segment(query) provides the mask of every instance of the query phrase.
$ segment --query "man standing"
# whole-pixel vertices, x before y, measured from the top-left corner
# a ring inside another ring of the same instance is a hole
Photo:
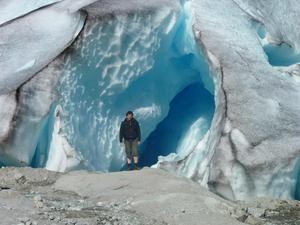
[[[134,162],[134,169],[138,170],[138,144],[139,146],[141,140],[141,136],[140,127],[138,121],[134,118],[133,117],[133,112],[129,110],[126,114],[126,118],[122,121],[119,134],[120,143],[122,143],[124,137],[124,139],[125,149],[127,157],[128,170],[131,170],[131,166],[132,158],[133,156]]]

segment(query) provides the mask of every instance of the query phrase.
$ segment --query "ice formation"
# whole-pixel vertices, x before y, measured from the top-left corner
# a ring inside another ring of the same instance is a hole
[[[299,169],[300,138],[299,133],[300,110],[298,102],[300,97],[298,64],[295,64],[287,67],[272,65],[272,56],[264,47],[264,36],[254,23],[264,24],[268,42],[277,44],[286,43],[298,53],[299,37],[295,14],[299,14],[299,2],[293,0],[291,4],[284,4],[278,1],[271,2],[259,1],[224,1],[194,0],[193,7],[195,18],[194,29],[196,37],[204,48],[216,78],[216,112],[206,141],[202,141],[203,146],[197,148],[184,158],[173,160],[161,160],[157,165],[186,176],[201,183],[207,184],[210,189],[229,199],[246,199],[259,196],[270,196],[282,198],[290,198],[299,197],[297,182]],[[281,52],[280,57],[288,57]]]
[[[0,28],[1,37],[0,44],[0,67],[2,70],[0,76],[0,94],[6,94],[16,89],[22,84],[24,83],[58,56],[67,46],[71,44],[82,28],[84,21],[84,15],[78,12],[71,13],[67,10],[56,5],[54,5],[33,12],[18,19],[14,20],[10,23],[3,24]]]
[[[95,17],[87,20],[84,30],[76,42],[70,49],[71,53],[67,61],[66,67],[59,86],[59,92],[62,97],[58,102],[64,111],[62,131],[70,142],[82,154],[87,168],[105,171],[113,171],[120,170],[125,160],[125,156],[118,142],[118,130],[127,110],[132,109],[141,124],[143,140],[147,138],[150,133],[163,118],[167,116],[169,108],[168,104],[182,89],[195,82],[201,82],[201,75],[206,86],[213,92],[213,84],[209,77],[207,66],[203,68],[196,64],[197,57],[201,57],[195,48],[195,44],[185,12],[180,12],[178,4],[176,7],[166,7],[158,10],[147,12],[139,11],[133,14],[125,14],[115,15],[114,20],[109,16],[99,18]],[[202,83],[199,88],[205,89]],[[212,115],[213,110],[209,109]]]
[[[284,198],[300,198],[299,164],[300,142],[300,87],[299,69],[300,51],[299,26],[300,3],[296,0],[284,1],[244,0],[155,0],[151,1],[129,0],[79,0],[75,2],[70,0],[10,1],[1,1],[0,12],[0,106],[0,152],[2,165],[28,165],[62,171],[77,168],[105,171],[119,171],[125,162],[125,155],[118,142],[118,129],[126,111],[133,110],[142,127],[141,165],[153,165],[190,178],[226,198],[233,199],[246,199],[259,196],[270,196]]]

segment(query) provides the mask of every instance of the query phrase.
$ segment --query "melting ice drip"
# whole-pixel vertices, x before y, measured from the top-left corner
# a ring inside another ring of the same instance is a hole
[[[210,76],[208,67],[195,42],[192,30],[192,20],[189,16],[189,3],[186,3],[182,12],[176,12],[169,9],[163,9],[124,15],[108,16],[100,19],[94,18],[88,20],[80,37],[71,48],[64,73],[58,88],[60,95],[58,104],[62,109],[61,121],[59,134],[64,136],[72,148],[76,149],[81,157],[85,168],[93,170],[110,171],[119,171],[126,161],[124,151],[120,146],[118,139],[119,127],[126,111],[133,110],[136,118],[140,121],[142,132],[142,141],[141,152],[143,165],[151,165],[157,161],[157,156],[175,152],[179,154],[191,148],[202,139],[209,127],[214,111],[213,82]],[[50,149],[48,159],[54,158],[57,153],[54,148]]]

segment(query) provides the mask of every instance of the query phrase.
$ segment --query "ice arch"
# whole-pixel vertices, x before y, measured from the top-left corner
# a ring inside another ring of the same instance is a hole
[[[124,113],[129,109],[133,110],[142,127],[143,140],[151,138],[148,134],[157,132],[158,123],[163,124],[167,119],[177,120],[175,114],[183,110],[180,105],[171,106],[188,88],[195,89],[186,96],[186,101],[199,106],[185,115],[180,133],[181,139],[177,139],[173,149],[168,151],[179,152],[178,146],[184,146],[184,132],[188,132],[188,128],[196,123],[199,134],[195,136],[198,143],[208,129],[214,110],[214,102],[213,98],[214,88],[213,81],[210,76],[208,66],[194,38],[188,1],[181,9],[174,9],[166,8],[95,18],[89,18],[81,35],[69,50],[69,54],[62,78],[58,87],[60,98],[55,104],[62,108],[61,129],[59,135],[62,135],[79,154],[82,159],[82,166],[88,169],[106,171],[116,171],[121,169],[125,161],[125,156],[118,142],[118,132],[119,126],[124,117]],[[167,149],[174,144],[160,139],[165,142]],[[55,151],[50,151],[47,158],[51,158]],[[40,164],[38,157],[35,157],[35,165]],[[171,135],[176,136],[176,131],[169,130],[168,132],[175,132]],[[156,157],[165,152],[159,151]],[[141,150],[149,151],[142,146]],[[49,119],[53,119],[54,113]]]
[[[213,114],[214,108],[214,100],[213,95],[203,88],[202,82],[196,82],[189,85],[175,96],[170,103],[170,108],[167,116],[159,123],[154,131],[153,130],[142,146],[141,165],[150,166],[156,163],[158,158],[157,156],[165,156],[172,153],[182,154],[184,152],[190,151],[198,144],[205,134],[208,129],[209,129]]]

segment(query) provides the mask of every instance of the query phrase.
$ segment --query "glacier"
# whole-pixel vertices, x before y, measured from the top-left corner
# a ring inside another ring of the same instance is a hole
[[[273,66],[279,67],[280,66],[285,67],[298,64],[300,61],[300,54],[297,49],[288,43],[284,42],[285,41],[278,42],[274,41],[264,25],[260,22],[257,22],[254,18],[253,20],[253,25],[256,30],[257,28],[257,33],[262,46],[264,51],[267,56],[269,63]]]
[[[23,16],[38,9],[52,4],[61,0],[39,0],[35,1],[19,0],[13,0],[9,1],[1,0],[0,3],[1,6],[0,11],[0,25],[1,25],[12,20]]]
[[[205,89],[205,85],[213,94],[213,84],[208,73],[208,66],[204,67],[195,63],[200,58],[205,65],[203,57],[197,51],[192,32],[188,32],[188,19],[185,14],[180,12],[178,7],[174,8],[167,7],[163,9],[147,13],[139,11],[133,14],[117,15],[113,19],[109,16],[87,20],[85,28],[75,44],[70,49],[71,53],[67,61],[61,81],[58,86],[60,98],[58,104],[63,108],[62,132],[73,146],[80,152],[84,159],[84,164],[88,169],[106,171],[119,171],[123,165],[125,160],[124,151],[120,151],[118,139],[118,130],[127,110],[132,109],[136,117],[140,121],[144,139],[153,131],[158,123],[167,116],[169,109],[168,105],[178,92],[194,82],[201,82],[198,88]],[[208,92],[207,96],[199,97],[198,101],[204,101],[209,97],[213,108],[213,95]],[[141,147],[140,151],[156,151],[145,144]],[[214,110],[208,107],[209,114],[204,116],[208,121]],[[163,143],[171,145],[173,143],[167,140]],[[185,118],[192,117],[188,113]],[[153,25],[147,28],[149,22]],[[156,141],[162,143],[161,139]],[[179,105],[177,111],[181,109]],[[178,135],[175,131],[173,135]]]
[[[0,27],[1,37],[0,44],[0,66],[2,70],[0,77],[0,94],[6,94],[16,89],[51,62],[66,48],[70,45],[83,27],[84,19],[85,16],[79,12],[70,13],[67,9],[54,5],[53,5],[33,12],[13,21],[12,23],[6,23]],[[16,31],[18,31],[18,35],[14,35]],[[48,46],[48,48],[44,48],[41,46]]]
[[[213,191],[229,199],[248,199],[254,197],[269,196],[281,198],[295,198],[300,189],[297,185],[299,169],[299,109],[299,101],[300,93],[298,64],[274,66],[262,43],[262,33],[253,25],[253,21],[263,24],[266,30],[269,42],[275,44],[286,43],[294,48],[293,52],[298,52],[299,40],[295,37],[299,34],[296,28],[289,26],[297,17],[290,13],[292,6],[298,10],[293,12],[299,12],[299,3],[295,1],[282,7],[282,2],[277,1],[270,3],[263,1],[212,1],[194,0],[193,7],[195,17],[194,30],[196,37],[204,48],[217,80],[216,85],[216,112],[207,139],[203,141],[188,155],[183,158],[173,158],[160,159],[157,166],[188,177],[205,185]],[[223,9],[230,9],[226,14]]]
[[[62,53],[53,61],[47,58],[48,66],[36,74],[34,66],[41,51],[32,60],[16,70],[32,77],[18,88],[12,97],[17,105],[10,111],[7,128],[3,135],[7,138],[0,147],[3,153],[2,164],[27,165],[61,171],[77,167],[105,171],[117,171],[122,168],[125,158],[124,151],[120,148],[117,136],[120,123],[129,107],[133,110],[137,118],[141,119],[143,134],[146,143],[140,150],[146,154],[149,150],[148,137],[151,132],[155,134],[158,123],[171,119],[169,110],[181,112],[181,105],[169,109],[169,105],[179,92],[183,92],[191,86],[194,90],[190,95],[194,102],[199,101],[194,113],[192,107],[189,113],[183,116],[185,123],[182,128],[186,129],[202,114],[205,126],[201,127],[205,132],[208,128],[213,114],[214,105],[213,100],[214,85],[209,73],[209,68],[193,37],[191,20],[186,9],[182,11],[180,3],[175,1],[165,1],[165,6],[160,9],[156,8],[162,1],[142,3],[134,1],[128,2],[121,8],[111,2],[79,1],[74,5],[69,1],[63,1],[56,4],[45,3],[44,8],[37,10],[34,4],[24,17],[16,17],[11,24],[4,24],[3,27],[37,16],[43,16],[40,11],[66,12],[86,18],[83,30],[77,30],[70,42],[76,37],[76,41],[66,50],[60,49]],[[155,163],[159,154],[164,154],[175,150],[180,138],[176,132],[170,134],[172,142],[165,140],[165,144],[169,143],[169,149],[164,152],[156,152],[152,163],[148,160],[145,165]],[[102,11],[104,5],[111,5],[106,13]],[[143,93],[135,99],[131,97],[135,93]],[[201,109],[201,102],[205,103],[208,108]],[[78,8],[85,6],[82,11],[77,12]],[[196,139],[201,139],[202,134],[198,134]],[[154,24],[146,30],[148,23]],[[131,99],[131,104],[125,99]]]
[[[0,165],[44,167],[50,170],[63,171],[74,169],[86,169],[106,172],[122,170],[126,161],[124,152],[118,141],[118,130],[127,110],[133,110],[142,127],[142,143],[140,147],[140,165],[156,167],[190,178],[227,199],[247,199],[264,196],[300,199],[300,104],[300,63],[299,25],[296,21],[300,13],[300,3],[295,0],[284,3],[279,0],[270,1],[260,0],[172,0],[154,1],[122,0],[80,0],[75,3],[70,0],[41,0],[30,3],[23,1],[16,7],[17,1],[1,2],[0,13],[0,67],[2,71],[0,78],[0,125]]]

